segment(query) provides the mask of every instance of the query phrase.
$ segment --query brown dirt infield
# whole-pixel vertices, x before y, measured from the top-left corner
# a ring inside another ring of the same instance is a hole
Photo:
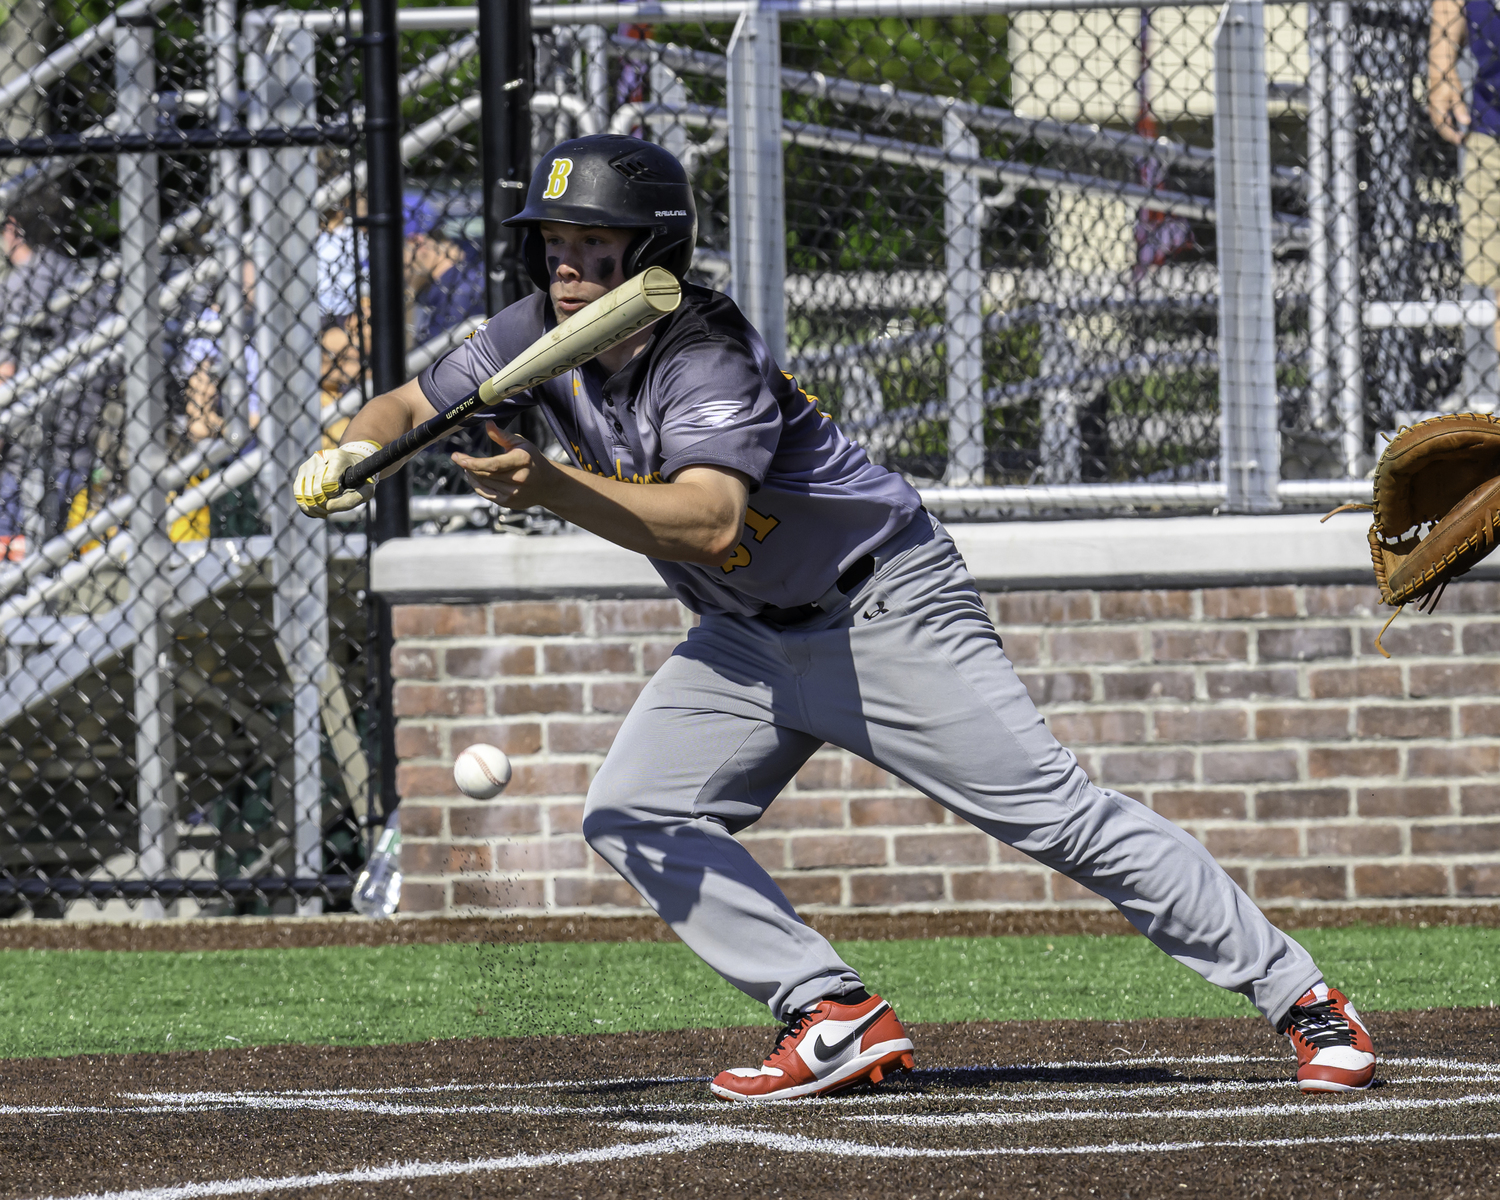
[[[287,1046],[197,1053],[9,1061],[0,1065],[0,1198],[134,1191],[168,1200],[215,1195],[301,1197],[605,1197],[766,1195],[783,1197],[1028,1196],[1496,1196],[1500,1184],[1500,1013],[1490,1008],[1370,1014],[1382,1062],[1376,1089],[1346,1097],[1304,1097],[1291,1086],[1289,1049],[1259,1020],[964,1024],[915,1027],[919,1071],[880,1089],[819,1102],[750,1106],[713,1102],[701,1078],[724,1066],[757,1062],[770,1046],[766,1029],[444,1042],[354,1049]]]

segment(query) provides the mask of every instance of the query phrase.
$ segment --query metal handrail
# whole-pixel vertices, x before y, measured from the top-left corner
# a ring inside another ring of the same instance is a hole
[[[15,428],[53,400],[77,391],[102,374],[119,366],[123,357],[122,349],[116,344],[78,362],[73,362],[64,373],[49,380],[39,383],[13,398],[7,406],[0,410],[0,436],[10,436]]]
[[[1087,11],[1119,7],[1108,0],[759,0],[759,8],[783,20],[926,17],[996,14],[1042,10]],[[693,23],[700,22],[733,23],[748,9],[745,0],[647,0],[632,4],[534,4],[531,9],[532,25],[595,25]],[[397,28],[402,31],[429,31],[477,28],[478,7],[443,7],[439,8],[401,8],[397,15]],[[345,18],[343,13],[281,11],[271,19],[276,29],[298,28],[317,33],[342,32]],[[1153,8],[1218,7],[1212,0],[1157,0]],[[350,31],[357,33],[363,29],[362,13],[357,10],[348,13]]]
[[[126,317],[120,314],[113,314],[104,318],[95,327],[48,354],[32,366],[0,386],[0,412],[9,407],[30,392],[65,374],[76,363],[114,345],[124,332],[128,323]]]
[[[932,172],[958,169],[1006,186],[1031,187],[1057,192],[1101,195],[1134,202],[1150,208],[1206,221],[1215,220],[1215,203],[1212,198],[1147,187],[1141,184],[1039,166],[1024,166],[1000,160],[949,154],[939,147],[820,125],[784,120],[781,139],[784,144],[821,149],[882,162],[919,167]],[[619,133],[655,116],[670,116],[679,124],[728,130],[732,119],[727,109],[708,105],[676,105],[656,100],[622,105],[611,118],[610,131]],[[1306,218],[1273,212],[1272,219],[1290,234],[1300,234],[1307,225]]]
[[[44,89],[61,77],[76,64],[94,53],[110,48],[121,18],[128,20],[158,12],[175,0],[132,0],[102,21],[71,40],[47,57],[0,88],[0,111],[7,110],[29,91]]]
[[[1227,501],[1228,489],[1222,482],[1151,483],[1130,482],[922,488],[918,489],[925,507],[937,514],[982,511],[995,512],[1046,509],[1129,507],[1214,507]],[[1370,500],[1373,488],[1370,479],[1349,479],[1281,481],[1277,492],[1281,501],[1308,505]]]
[[[940,120],[951,112],[971,128],[1090,149],[1106,148],[1133,157],[1187,163],[1204,170],[1213,169],[1214,153],[1210,148],[1193,146],[1163,137],[1154,139],[1091,125],[1028,117],[1014,111],[943,95],[934,95],[785,67],[781,69],[782,89],[801,95]],[[728,76],[728,57],[655,41],[614,36],[611,45],[621,57],[722,79]],[[1290,186],[1302,186],[1304,173],[1298,168],[1274,167],[1273,175]]]
[[[105,538],[133,512],[137,505],[136,497],[127,493],[113,499],[97,512],[77,525],[50,539],[20,563],[0,573],[0,598],[7,596],[50,569],[64,567],[85,543]],[[213,466],[236,453],[236,448],[228,442],[216,439],[202,444],[191,453],[165,467],[158,478],[164,491],[178,488],[206,465]]]

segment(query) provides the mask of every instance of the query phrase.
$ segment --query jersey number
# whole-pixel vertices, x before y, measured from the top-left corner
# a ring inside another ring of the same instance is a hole
[[[751,530],[755,543],[761,543],[780,523],[779,519],[751,508],[747,507],[744,523]],[[731,557],[720,568],[726,575],[737,569],[750,565],[752,558],[749,548],[741,541],[736,547]]]

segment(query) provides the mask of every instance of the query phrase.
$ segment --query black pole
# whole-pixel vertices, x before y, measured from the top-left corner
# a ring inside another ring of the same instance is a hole
[[[402,204],[403,174],[400,151],[399,44],[395,0],[363,0],[364,87],[367,178],[367,215],[362,222],[368,226],[371,306],[369,360],[375,394],[385,394],[406,381],[406,330]],[[372,593],[371,613],[375,635],[378,697],[379,806],[382,819],[397,806],[395,735],[391,666],[393,642],[390,604]],[[375,544],[410,535],[410,468],[378,482],[371,536]]]
[[[520,257],[520,231],[508,229],[500,223],[522,208],[531,170],[531,133],[530,110],[534,74],[529,1],[525,0],[478,0],[481,105],[481,135],[488,312],[493,314],[524,297],[531,288]]]

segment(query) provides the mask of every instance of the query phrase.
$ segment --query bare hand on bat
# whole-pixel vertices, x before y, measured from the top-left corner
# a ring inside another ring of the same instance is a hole
[[[493,421],[486,421],[486,434],[500,449],[500,453],[490,457],[475,457],[460,453],[452,454],[452,461],[464,470],[466,478],[478,495],[503,507],[518,510],[547,505],[546,494],[558,482],[561,472],[536,446],[523,438],[502,432]]]

